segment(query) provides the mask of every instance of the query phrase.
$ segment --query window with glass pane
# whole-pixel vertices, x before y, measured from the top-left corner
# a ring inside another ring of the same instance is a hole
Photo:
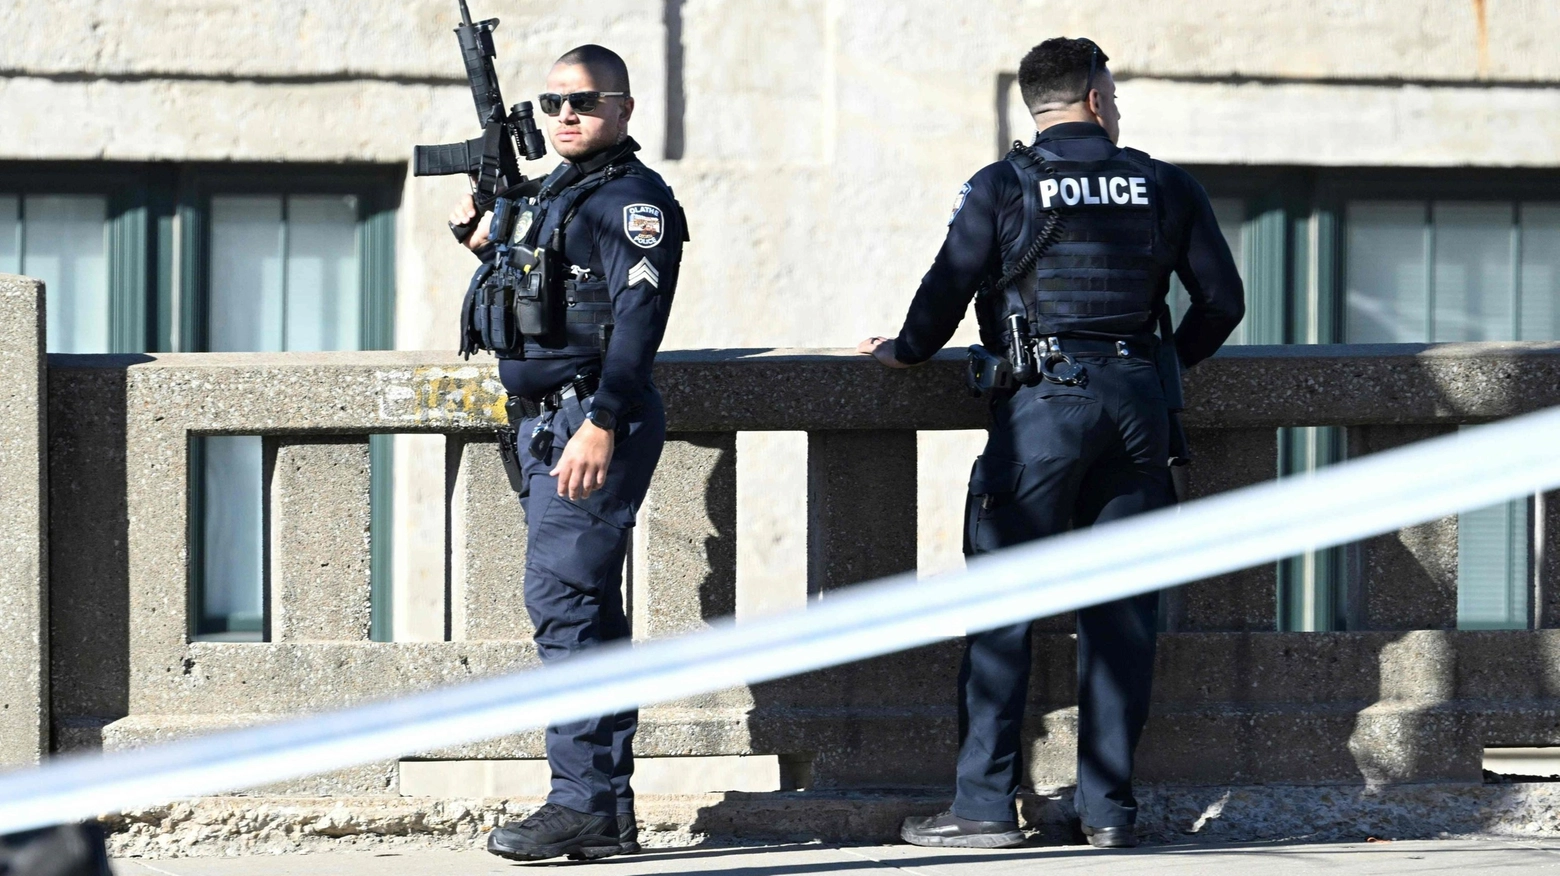
[[[363,347],[358,198],[348,195],[213,195],[209,215],[208,338],[212,352],[254,352],[356,350]],[[212,637],[258,639],[263,623],[263,442],[256,436],[202,438],[203,506],[202,595],[200,632]]]
[[[1526,341],[1560,340],[1560,204],[1519,204],[1519,249],[1520,253],[1517,291],[1518,339]]]
[[[110,299],[107,242],[108,198],[102,195],[48,194],[0,195],[0,272],[23,274],[43,280],[46,288],[47,351],[73,353],[96,353],[110,351]]]
[[[1346,205],[1345,272],[1346,338],[1351,343],[1461,341],[1560,340],[1560,323],[1557,319],[1557,270],[1560,260],[1560,204],[1505,201],[1357,201]],[[1529,624],[1528,600],[1531,546],[1529,501],[1524,500],[1459,515],[1458,626],[1483,629],[1523,628]]]

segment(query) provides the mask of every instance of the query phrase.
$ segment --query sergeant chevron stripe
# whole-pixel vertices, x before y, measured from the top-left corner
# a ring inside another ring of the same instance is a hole
[[[659,289],[659,274],[654,265],[649,262],[648,257],[641,259],[628,273],[628,285],[632,286],[642,282],[647,282],[652,286]]]

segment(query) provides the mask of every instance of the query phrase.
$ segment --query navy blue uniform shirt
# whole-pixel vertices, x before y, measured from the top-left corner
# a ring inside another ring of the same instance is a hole
[[[631,155],[638,147],[630,141],[626,147],[615,147],[611,163],[635,165],[635,172],[607,182],[590,195],[565,231],[564,262],[588,268],[609,284],[615,323],[606,355],[542,358],[529,351],[526,359],[499,359],[500,376],[508,394],[535,397],[558,388],[582,372],[600,370],[600,383],[592,406],[613,412],[620,420],[636,406],[650,383],[653,359],[662,340],[676,287],[685,232],[684,215],[665,181]],[[645,214],[646,204],[660,211],[661,225],[658,238],[630,221]],[[538,241],[546,242],[562,216],[560,210],[548,210],[539,219]],[[586,167],[603,163],[595,156],[586,160]],[[490,258],[491,247],[478,254]]]
[[[1003,250],[1011,250],[1022,233],[1024,202],[1019,173],[1006,159],[986,166],[970,180],[967,192],[951,220],[945,242],[919,286],[894,347],[895,357],[906,364],[924,363],[949,341],[983,280],[1001,277]],[[1204,189],[1185,170],[1157,160],[1153,162],[1162,203],[1161,228],[1167,239],[1177,242],[1178,254],[1175,272],[1189,292],[1191,305],[1174,335],[1182,365],[1189,367],[1213,354],[1240,322],[1245,310],[1243,285]],[[1090,161],[1108,159],[1118,151],[1103,128],[1092,123],[1072,122],[1051,126],[1040,134],[1036,144],[1067,159]],[[1168,292],[1169,273],[1160,282],[1160,298]]]

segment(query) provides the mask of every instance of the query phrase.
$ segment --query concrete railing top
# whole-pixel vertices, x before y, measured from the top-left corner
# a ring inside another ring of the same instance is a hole
[[[491,358],[463,361],[448,352],[402,352],[167,354],[48,357],[50,369],[102,384],[106,392],[123,380],[136,389],[132,405],[180,411],[196,431],[262,433],[396,431],[453,432],[485,430],[502,419],[502,390]],[[1187,373],[1187,425],[1198,428],[1245,428],[1296,425],[1446,424],[1497,419],[1560,403],[1560,343],[1471,343],[1427,345],[1233,346]],[[985,425],[984,405],[964,390],[962,350],[945,350],[925,367],[892,372],[849,350],[734,349],[665,352],[657,358],[656,380],[666,398],[670,429],[681,431],[885,429],[973,429]]]

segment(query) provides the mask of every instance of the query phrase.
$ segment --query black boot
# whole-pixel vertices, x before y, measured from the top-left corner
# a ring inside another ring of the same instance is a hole
[[[522,821],[510,823],[490,833],[487,844],[488,852],[513,860],[536,861],[565,855],[575,859],[598,859],[617,854],[621,851],[617,817],[584,814],[550,802]]]
[[[1138,844],[1134,826],[1130,825],[1111,827],[1091,827],[1083,824],[1080,828],[1091,846],[1104,849],[1135,848]]]
[[[1016,821],[976,821],[960,818],[948,810],[936,816],[907,818],[902,825],[901,838],[914,845],[931,847],[1006,848],[1021,844],[1026,840]]]
[[[617,817],[617,824],[619,835],[619,854],[637,854],[641,849],[637,839],[638,833],[636,817],[633,813],[620,813]]]

